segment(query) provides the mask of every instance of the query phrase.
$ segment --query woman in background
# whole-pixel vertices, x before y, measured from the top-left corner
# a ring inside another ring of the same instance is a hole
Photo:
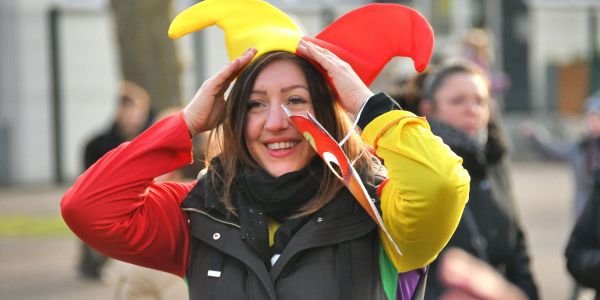
[[[457,61],[438,66],[425,80],[423,99],[420,104],[421,111],[428,119],[433,133],[439,136],[455,153],[463,158],[463,165],[468,171],[471,177],[469,200],[458,228],[447,247],[455,246],[463,249],[494,267],[510,281],[520,288],[531,299],[538,299],[537,287],[530,269],[530,263],[525,238],[518,221],[517,213],[513,203],[512,192],[504,164],[507,156],[507,147],[494,120],[490,117],[491,107],[489,82],[483,72],[473,64],[466,61]],[[445,289],[435,276],[431,276],[426,289],[426,299],[437,299]],[[436,262],[431,265],[431,272],[436,273],[440,263]]]

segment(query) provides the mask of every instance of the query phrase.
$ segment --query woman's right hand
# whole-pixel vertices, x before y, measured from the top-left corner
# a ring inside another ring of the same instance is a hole
[[[239,57],[225,65],[218,73],[204,82],[192,99],[183,110],[184,119],[189,131],[192,136],[196,134],[214,129],[224,120],[225,102],[224,94],[241,70],[248,65],[256,54],[258,50],[250,48]]]

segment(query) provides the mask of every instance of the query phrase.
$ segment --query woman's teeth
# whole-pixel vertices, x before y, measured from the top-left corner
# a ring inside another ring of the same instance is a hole
[[[275,150],[288,149],[293,147],[299,143],[297,142],[276,142],[278,143],[273,143],[267,144],[267,148],[271,150]]]

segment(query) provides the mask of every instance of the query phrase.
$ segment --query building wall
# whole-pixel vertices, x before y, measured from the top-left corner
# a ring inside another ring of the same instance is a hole
[[[11,163],[11,154],[13,146],[12,138],[13,126],[11,113],[16,110],[17,102],[13,100],[18,98],[18,89],[15,88],[19,73],[15,59],[16,53],[17,30],[16,17],[16,6],[14,1],[0,1],[0,39],[2,42],[0,44],[0,185],[7,184],[11,181],[12,171],[13,167]]]
[[[589,29],[587,7],[566,7],[530,6],[530,53],[529,57],[531,88],[531,102],[533,111],[545,111],[556,106],[551,91],[555,88],[554,83],[549,79],[548,66],[572,63],[578,60],[587,60],[589,56]],[[582,82],[588,78],[581,78]]]
[[[15,184],[52,183],[55,179],[55,136],[53,128],[52,82],[51,69],[50,40],[48,14],[53,5],[53,1],[33,0],[1,0],[0,37],[0,60],[2,64],[0,71],[0,161],[0,183]],[[109,15],[102,6],[83,8],[62,7],[59,25],[60,38],[58,42],[61,52],[59,58],[61,62],[62,118],[59,127],[63,134],[62,150],[64,176],[69,182],[81,172],[81,151],[83,143],[94,132],[107,125],[113,110],[117,78],[114,43]]]
[[[27,182],[48,182],[52,176],[51,146],[50,108],[48,93],[49,71],[47,61],[47,39],[45,17],[45,12],[48,2],[43,0],[35,1],[25,1],[9,0],[1,2],[0,12],[2,10],[0,38],[2,42],[0,49],[0,57],[3,67],[0,68],[0,80],[2,87],[0,94],[0,121],[7,129],[1,142],[2,151],[6,151],[8,162],[1,167],[3,173],[8,175],[4,183]]]
[[[60,22],[61,37],[60,41],[61,49],[62,82],[63,96],[61,130],[63,134],[63,167],[66,180],[73,180],[83,169],[83,150],[87,141],[100,132],[107,129],[111,125],[113,114],[116,109],[118,82],[120,78],[116,46],[116,40],[112,26],[112,20],[107,10],[94,8],[87,10],[66,10]]]

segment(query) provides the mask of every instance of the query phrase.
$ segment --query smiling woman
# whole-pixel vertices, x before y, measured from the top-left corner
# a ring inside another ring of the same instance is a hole
[[[267,18],[252,18],[252,25],[268,26],[268,30],[259,30],[260,40],[252,40],[246,31],[257,26],[240,26],[242,42],[235,43],[233,60],[205,82],[184,109],[156,124],[129,143],[122,144],[85,172],[65,195],[61,203],[64,218],[75,233],[98,250],[120,260],[172,273],[187,279],[191,299],[414,299],[422,296],[425,266],[433,261],[455,230],[467,198],[469,178],[458,157],[431,132],[425,120],[396,107],[387,95],[373,93],[366,85],[379,70],[363,64],[360,77],[351,65],[332,52],[298,36],[282,12],[260,0],[219,1],[204,0],[175,19],[174,32],[183,34],[203,26],[202,15],[238,7],[257,9],[269,16],[277,16],[281,22],[262,24]],[[337,142],[350,135],[341,147],[362,179],[373,207],[380,208],[386,235],[321,159],[287,116],[285,110],[294,114],[310,113]],[[419,14],[408,8],[396,5],[372,5],[354,15],[371,17],[361,20],[368,23],[377,15],[394,11],[390,18],[407,21],[424,39],[404,34],[410,49],[396,49],[385,55],[418,52],[412,46],[422,45],[417,65],[427,64],[432,45],[431,29]],[[218,151],[210,156],[208,168],[193,183],[156,182],[153,178],[191,162],[191,135],[211,131],[211,142]],[[294,52],[270,43],[280,41],[282,33],[293,33],[286,41]],[[246,22],[228,22],[218,24],[227,29]],[[252,42],[251,48],[239,54],[239,46]],[[361,130],[353,128],[350,117],[356,118]],[[269,28],[278,24],[285,24],[285,30]],[[230,94],[225,98],[225,92],[235,79]],[[381,53],[370,48],[369,53]]]

